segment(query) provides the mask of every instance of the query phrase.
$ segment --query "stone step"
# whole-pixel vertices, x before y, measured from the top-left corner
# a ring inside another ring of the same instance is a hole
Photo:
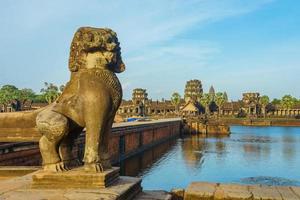
[[[172,199],[172,195],[169,193],[165,191],[153,190],[154,191],[148,190],[150,191],[145,190],[147,191],[144,191],[137,195],[135,199],[134,197],[134,200],[170,200]]]

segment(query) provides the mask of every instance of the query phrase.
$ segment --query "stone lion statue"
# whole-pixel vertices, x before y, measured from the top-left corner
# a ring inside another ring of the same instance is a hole
[[[111,168],[108,147],[109,134],[111,129],[114,117],[122,99],[122,89],[119,81],[115,73],[119,73],[125,71],[125,66],[122,61],[119,43],[116,33],[109,29],[87,27],[83,27],[78,29],[74,36],[70,49],[69,68],[71,72],[71,77],[63,92],[56,102],[42,109],[28,113],[14,113],[9,116],[4,114],[0,114],[0,128],[18,126],[18,121],[35,126],[41,135],[39,146],[43,161],[43,169],[53,171],[62,171],[67,170],[67,165],[72,156],[72,146],[74,141],[84,128],[86,129],[86,135],[84,159],[84,169],[91,171],[100,172],[108,168]]]

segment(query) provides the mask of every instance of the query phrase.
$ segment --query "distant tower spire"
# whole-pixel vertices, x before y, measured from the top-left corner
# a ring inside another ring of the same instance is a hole
[[[226,91],[223,93],[225,102],[228,102],[228,96],[226,92]]]
[[[211,86],[209,90],[209,95],[211,100],[213,101],[215,96],[215,91],[213,86]]]

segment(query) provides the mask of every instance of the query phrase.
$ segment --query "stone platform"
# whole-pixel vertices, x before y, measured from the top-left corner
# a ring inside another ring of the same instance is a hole
[[[199,182],[192,182],[185,190],[183,189],[179,190],[179,189],[173,191],[173,196],[177,195],[177,199],[192,200],[212,200],[210,199],[219,200],[300,200],[300,187],[290,186],[276,186],[254,185],[246,185],[230,184]]]
[[[59,176],[50,176],[50,179],[42,171],[38,171],[21,177],[0,181],[0,200],[22,200],[26,199],[35,200],[84,200],[88,199],[93,200],[103,199],[116,200],[114,199],[127,200],[132,199],[142,191],[141,183],[141,179],[121,176],[115,179],[112,184],[105,188],[102,186],[99,187],[100,180],[90,182],[94,184],[89,184],[90,180],[87,179],[92,175],[88,173],[82,176],[79,176],[78,180],[72,177],[71,173],[60,173],[61,177],[60,180],[70,178],[70,182],[64,181],[65,186],[61,183],[56,185],[51,179]],[[102,176],[103,178],[111,176],[113,177],[117,169],[114,169]],[[36,186],[39,181],[41,183],[41,187]],[[79,183],[83,186],[80,188],[78,187]],[[75,171],[74,175],[81,172]],[[46,188],[46,180],[49,181]],[[88,188],[89,186],[93,186],[93,188]],[[67,187],[69,183],[70,187]],[[71,183],[76,182],[78,183]]]

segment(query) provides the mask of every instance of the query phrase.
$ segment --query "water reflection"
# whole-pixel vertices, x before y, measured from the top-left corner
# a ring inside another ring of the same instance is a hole
[[[169,190],[175,187],[185,187],[192,181],[201,181],[224,182],[228,183],[233,182],[245,183],[245,181],[250,180],[256,183],[285,184],[300,185],[300,175],[299,171],[300,161],[300,154],[297,149],[300,145],[300,127],[245,127],[235,126],[231,128],[232,134],[228,137],[209,137],[205,138],[197,136],[179,139],[157,146],[152,149],[121,163],[121,175],[139,176],[143,178],[142,186],[146,189],[162,189]]]
[[[204,161],[204,156],[203,158],[204,152],[207,148],[208,148],[209,144],[206,140],[198,140],[200,139],[196,136],[189,138],[182,141],[181,143],[182,155],[187,166],[188,167],[194,169],[200,169]]]
[[[175,142],[176,144],[176,140],[171,140],[171,141],[158,145],[151,149],[143,152],[120,163],[119,162],[120,169],[120,173],[121,175],[132,176],[140,176],[148,172],[148,170],[154,166],[159,164],[159,160],[164,158],[164,154],[167,154],[174,146]]]

